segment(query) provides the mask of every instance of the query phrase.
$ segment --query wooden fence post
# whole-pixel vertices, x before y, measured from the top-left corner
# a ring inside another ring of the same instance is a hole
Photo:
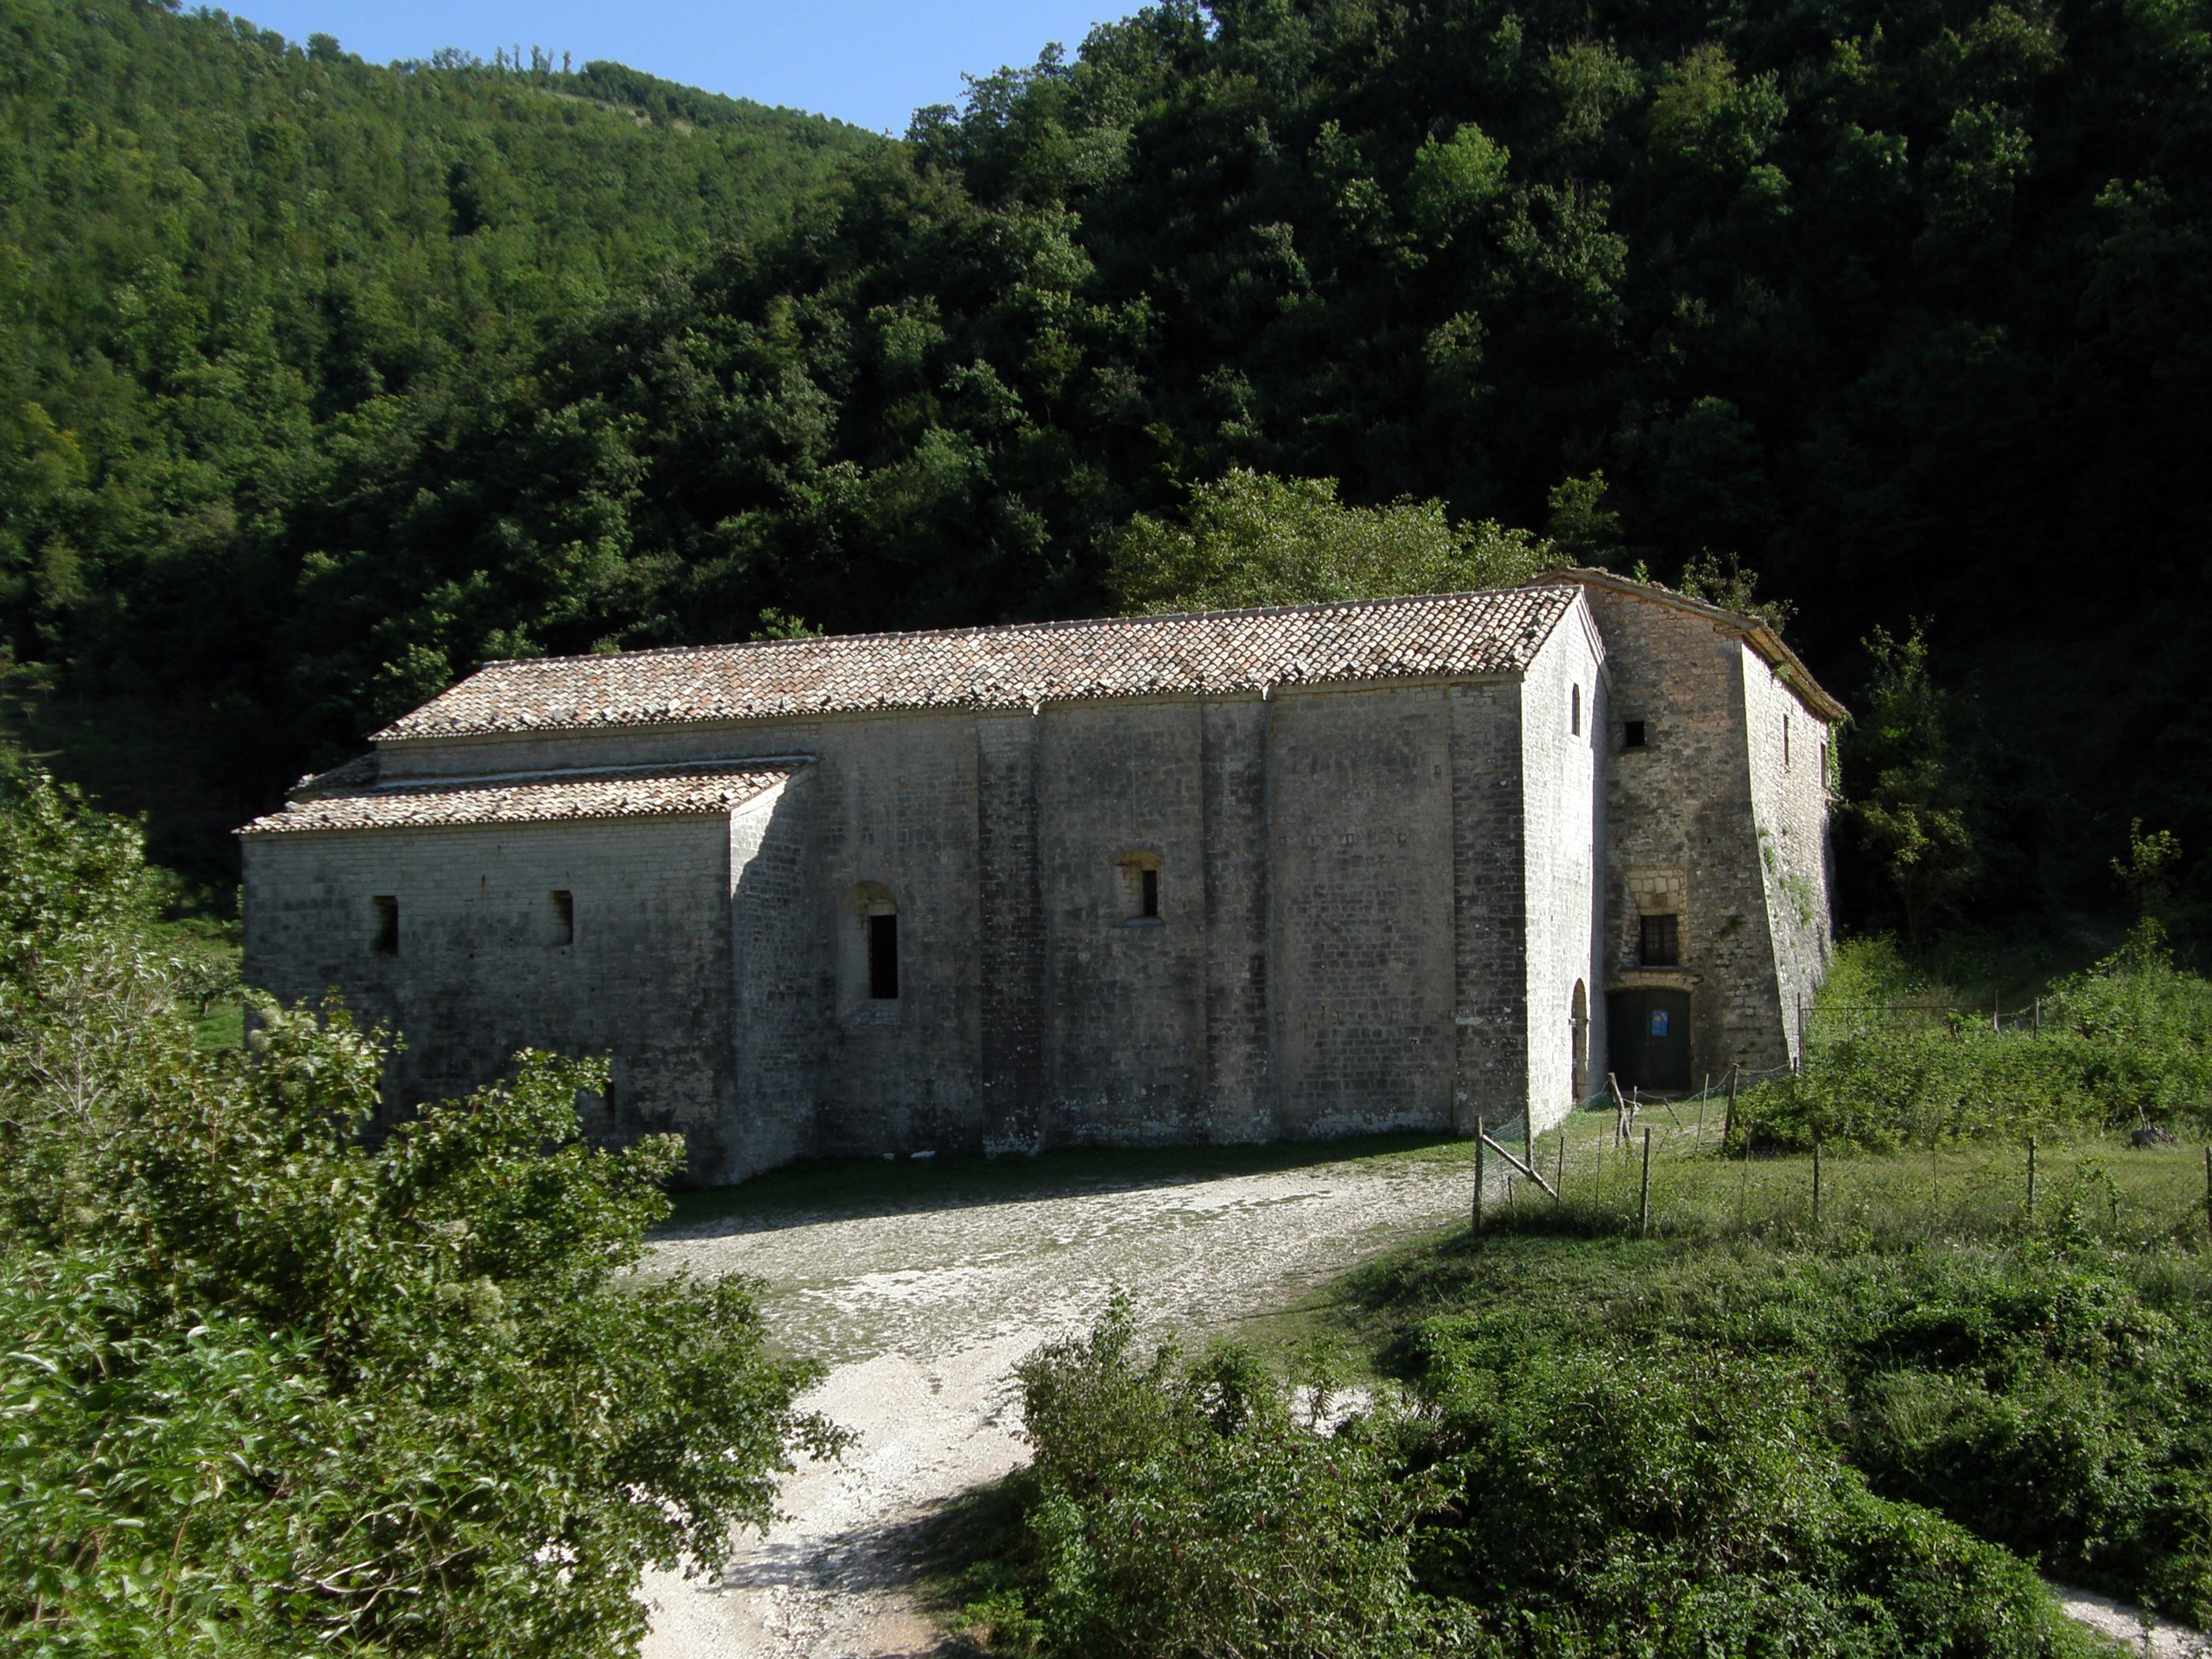
[[[1820,1142],[1816,1139],[1812,1146],[1812,1225],[1816,1235],[1820,1231],[1822,1190],[1822,1166]]]
[[[1739,1066],[1732,1065],[1729,1074],[1722,1140],[1723,1151],[1732,1132]]]
[[[1483,1227],[1484,1186],[1486,1170],[1486,1139],[1483,1117],[1479,1115],[1474,1119],[1476,1158],[1472,1208],[1471,1231],[1479,1232]]]
[[[1651,1132],[1648,1127],[1643,1131],[1641,1173],[1639,1187],[1639,1237],[1648,1237],[1650,1221],[1650,1186]],[[2208,1172],[2212,1174],[2212,1152],[2208,1152]]]
[[[1566,1161],[1568,1133],[1571,1121],[1571,1118],[1560,1125],[1556,1165],[1554,1194],[1556,1205],[1564,1206],[1565,1170]]]
[[[2026,1212],[2027,1221],[2033,1222],[2035,1212],[2038,1145],[2036,1137],[2030,1135],[2027,1146],[2027,1195]]]

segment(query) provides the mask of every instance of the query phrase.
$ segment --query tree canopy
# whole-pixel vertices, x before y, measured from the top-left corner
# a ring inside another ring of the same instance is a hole
[[[1974,809],[2014,891],[2066,867],[2101,889],[2132,814],[2208,846],[2191,669],[2206,653],[2208,507],[2199,439],[2212,403],[2205,0],[1779,0],[1717,13],[1503,0],[1168,3],[1097,30],[1075,54],[976,79],[960,106],[921,111],[903,143],[859,144],[821,179],[827,128],[751,209],[701,206],[701,140],[735,144],[744,123],[684,131],[696,118],[604,77],[366,67],[277,51],[264,37],[116,0],[8,0],[17,37],[40,27],[104,44],[59,76],[50,53],[12,52],[11,112],[45,172],[0,191],[20,222],[29,202],[69,201],[78,185],[206,217],[204,258],[187,238],[145,266],[136,249],[185,212],[118,215],[88,246],[104,264],[57,251],[70,212],[41,206],[8,289],[59,318],[0,397],[10,488],[6,616],[17,652],[226,709],[264,788],[492,656],[740,638],[797,617],[833,630],[989,622],[1164,602],[1149,577],[1222,491],[1319,489],[1339,508],[1437,524],[1527,526],[1565,551],[1695,580],[1692,572],[1739,569],[1792,611],[1795,639],[1849,700],[1875,666],[1856,647],[1916,618],[1956,700],[1960,740],[1984,750]],[[225,179],[191,184],[111,137],[123,88],[149,131],[182,95],[105,43],[157,39],[167,51],[271,66],[204,98],[222,107]],[[276,86],[362,88],[352,129],[304,123],[296,144],[264,101]],[[210,284],[223,249],[254,246],[297,301],[242,279],[235,300]],[[366,111],[480,112],[467,129],[406,137]],[[1193,595],[1284,595],[1303,577],[1206,577]],[[336,187],[353,176],[408,180],[405,214]],[[635,193],[588,185],[585,157],[630,155]]]

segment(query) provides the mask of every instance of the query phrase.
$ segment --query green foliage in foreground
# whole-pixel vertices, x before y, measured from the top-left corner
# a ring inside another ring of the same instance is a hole
[[[1562,1381],[1586,1375],[1621,1439],[1668,1436],[1638,1419],[1709,1411],[1728,1419],[1727,1436],[1780,1434],[1771,1412],[1784,1397],[1799,1402],[1782,1438],[1857,1470],[1881,1497],[1927,1506],[2058,1577],[2148,1603],[2201,1625],[2212,1613],[2212,1326],[2199,1255],[2111,1249],[2064,1224],[2040,1237],[1888,1252],[1536,1238],[1443,1245],[1373,1275],[1365,1289],[1395,1325],[1394,1364],[1484,1442],[1494,1398],[1508,1416],[1520,1390],[1548,1376],[1532,1400],[1564,1410],[1577,1397]],[[1674,1526],[1653,1509],[1645,1525]]]
[[[1916,1503],[1882,1495],[1845,1459],[1838,1382],[1783,1342],[1747,1343],[1741,1333],[1617,1325],[1589,1304],[1617,1285],[1595,1261],[1588,1284],[1528,1285],[1520,1261],[1480,1256],[1449,1291],[1490,1311],[1430,1320],[1403,1345],[1410,1407],[1307,1414],[1248,1357],[1221,1352],[1191,1367],[1136,1355],[1123,1312],[1110,1313],[1088,1340],[1043,1352],[1024,1370],[1025,1409],[1038,1460],[1026,1523],[1025,1579],[974,1611],[1001,1647],[1073,1656],[1386,1655],[2057,1655],[2089,1648],[2056,1613],[2025,1561]]]
[[[2154,1125],[2212,1132],[2212,981],[2175,967],[2151,930],[2140,929],[2127,950],[2058,984],[2042,1002],[2039,1021],[2017,1018],[1996,1030],[1989,1012],[1950,1012],[1943,989],[1921,984],[1880,940],[1846,945],[1816,1012],[1815,1045],[1803,1069],[1745,1091],[1735,1104],[1736,1143],[1803,1150],[1816,1141],[1880,1148],[2062,1128],[2077,1132]]]
[[[833,1446],[836,1431],[791,1409],[809,1368],[769,1357],[744,1285],[625,1279],[665,1202],[657,1184],[681,1156],[673,1139],[604,1153],[579,1141],[575,1093],[603,1079],[592,1066],[526,1054],[511,1079],[364,1143],[388,1046],[343,1016],[261,1007],[251,1054],[199,1053],[164,959],[146,946],[152,896],[131,827],[86,813],[37,778],[0,811],[0,1652],[103,1656],[325,1652],[477,1656],[626,1653],[643,1627],[635,1590],[642,1568],[726,1560],[733,1525],[767,1520],[787,1445]]]

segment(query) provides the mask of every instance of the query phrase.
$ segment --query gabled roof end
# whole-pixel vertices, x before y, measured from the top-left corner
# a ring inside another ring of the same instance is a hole
[[[1598,567],[1561,567],[1544,572],[1531,579],[1529,586],[1548,586],[1568,583],[1603,589],[1701,616],[1735,630],[1774,671],[1808,711],[1831,726],[1848,719],[1848,709],[1819,684],[1802,661],[1771,624],[1755,617],[1735,612],[1651,582],[1639,581]]]

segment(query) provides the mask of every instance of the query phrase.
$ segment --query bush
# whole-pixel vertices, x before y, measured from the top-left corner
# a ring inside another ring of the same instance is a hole
[[[526,1053],[507,1083],[425,1111],[374,1146],[366,1139],[390,1044],[332,1009],[288,1012],[262,1002],[251,1054],[202,1054],[145,931],[152,915],[132,833],[35,779],[0,811],[0,905],[18,925],[0,973],[0,1650],[95,1656],[357,1652],[472,1656],[629,1652],[644,1626],[635,1589],[643,1567],[726,1561],[735,1524],[766,1522],[788,1445],[832,1450],[837,1432],[792,1408],[812,1369],[769,1356],[745,1286],[630,1277],[681,1150],[672,1137],[613,1154],[581,1143],[575,1097],[605,1084],[601,1067]]]
[[[1234,1349],[1185,1367],[1167,1350],[1140,1362],[1125,1304],[1085,1340],[1042,1352],[1021,1374],[1036,1462],[1028,1512],[1024,1606],[1000,1594],[985,1612],[1053,1655],[1183,1659],[1188,1656],[1486,1655],[1919,1656],[2027,1659],[2091,1650],[2051,1605],[2029,1564],[1927,1508],[1876,1492],[1850,1462],[1851,1407],[1837,1365],[1717,1339],[1697,1316],[1629,1329],[1596,1297],[1531,1301],[1525,1281],[1516,1295],[1424,1323],[1402,1351],[1413,1409],[1362,1412],[1330,1429],[1293,1411],[1294,1395]]]
[[[1744,1090],[1735,1104],[1734,1145],[1804,1151],[1817,1140],[1877,1150],[2052,1129],[2080,1133],[2156,1123],[2212,1133],[2212,981],[2178,969],[2148,933],[2091,970],[2062,981],[2043,1002],[2040,1028],[1992,1030],[1987,1014],[1943,1014],[1943,992],[1915,983],[1879,940],[1848,947],[1815,1014],[1877,1000],[1904,1015],[1852,1027],[1844,1015],[1844,1034],[1814,1044],[1802,1070]]]
[[[1184,1369],[1169,1349],[1139,1361],[1128,1304],[1118,1301],[1086,1339],[1043,1349],[1020,1369],[1028,1434],[1036,1449],[1036,1497],[1030,1511],[1036,1627],[1054,1654],[1125,1659],[1155,1655],[1191,1659],[1267,1655],[1286,1659],[1358,1659],[1435,1652],[1446,1638],[1448,1612],[1413,1592],[1407,1563],[1411,1523],[1430,1493],[1424,1481],[1401,1482],[1377,1445],[1354,1424],[1334,1436],[1295,1420],[1288,1395],[1249,1354],[1224,1348]]]
[[[1423,1583],[1483,1607],[1514,1652],[2027,1656],[2069,1650],[2075,1645],[2032,1571],[2022,1562],[1921,1508],[1878,1498],[1833,1452],[1821,1422],[1835,1411],[1809,1376],[1783,1364],[1680,1343],[1593,1344],[1561,1352],[1535,1352],[1505,1371],[1454,1367],[1437,1401],[1442,1420],[1431,1440],[1460,1486],[1455,1512],[1424,1532]]]
[[[1808,1491],[1804,1477],[1761,1464],[1780,1445],[1860,1473],[1875,1498],[1930,1510],[2046,1572],[2204,1625],[2212,1613],[2212,1315],[2195,1268],[2090,1243],[2062,1222],[2053,1238],[1844,1255],[1739,1245],[1732,1249],[1547,1238],[1489,1242],[1479,1253],[1431,1249],[1400,1262],[1371,1292],[1444,1309],[1413,1321],[1395,1348],[1393,1364],[1442,1407],[1477,1452],[1504,1436],[1547,1437],[1542,1465],[1562,1488],[1537,1490],[1474,1529],[1487,1561],[1538,1512],[1598,1513],[1565,1548],[1589,1562],[1648,1548],[1637,1537],[1663,1533],[1703,1559],[1747,1559],[1741,1526],[1788,1528],[1755,1495]],[[1575,1453],[1602,1473],[1578,1486],[1556,1473],[1587,1431],[1601,1441]],[[1744,1515],[1727,1509],[1728,1493],[1743,1494]],[[1599,1547],[1609,1524],[1625,1536]],[[1648,1561],[1633,1571],[1679,1571]]]

